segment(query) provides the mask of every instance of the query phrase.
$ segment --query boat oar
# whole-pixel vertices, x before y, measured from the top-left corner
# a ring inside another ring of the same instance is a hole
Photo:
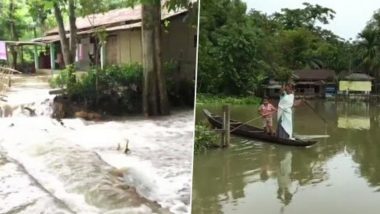
[[[256,117],[250,120],[243,123],[242,123],[236,127],[229,131],[232,132],[244,125],[248,124],[248,123],[259,119],[263,117],[274,113],[276,111],[273,111],[273,112],[259,116],[260,117]]]
[[[242,123],[236,127],[229,131],[232,132],[244,125],[246,125],[248,123],[258,119],[262,118],[262,116],[258,116],[260,117],[256,117],[250,120],[243,123]]]
[[[315,139],[328,138],[331,136],[326,134],[324,135],[295,135],[296,138],[303,140]]]

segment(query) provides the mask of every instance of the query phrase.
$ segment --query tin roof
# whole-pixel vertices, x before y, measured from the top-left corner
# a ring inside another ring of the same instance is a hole
[[[335,73],[333,70],[323,69],[301,69],[303,70],[298,70],[294,71],[294,73],[296,76],[296,80],[312,81],[325,80],[334,80],[335,78]]]
[[[375,79],[375,78],[372,77],[364,73],[353,73],[351,74],[350,74],[344,77],[343,80],[347,80],[360,81],[371,81]]]
[[[79,18],[78,17],[76,21],[78,30],[77,34],[82,35],[89,34],[94,32],[100,27],[105,27],[105,31],[109,32],[136,28],[140,28],[142,24],[141,21],[141,6],[137,6],[133,8],[125,8],[112,10],[108,12],[100,14],[95,14],[84,17]],[[59,41],[60,39],[58,32],[58,28],[56,28],[47,32],[45,36],[33,39],[32,42],[37,42],[50,43]],[[163,9],[162,14],[162,20],[165,20],[175,16],[178,16],[189,11],[183,8],[175,11],[168,11],[167,9]],[[66,36],[68,38],[71,36],[67,33]],[[69,26],[65,26],[67,31]]]
[[[136,5],[135,7],[131,8],[132,7],[111,10],[104,13],[92,14],[85,17],[78,17],[76,20],[76,24],[78,31],[84,30],[96,27],[103,26],[117,26],[134,23],[135,22],[140,22],[142,17],[141,16],[141,5]],[[166,7],[162,7],[162,20],[166,19],[170,17],[178,15],[188,11],[186,8],[181,8],[174,11],[172,10],[169,11]],[[58,29],[57,27],[47,32],[46,31],[46,35],[58,34]],[[65,30],[69,32],[69,28],[68,24],[65,24]]]

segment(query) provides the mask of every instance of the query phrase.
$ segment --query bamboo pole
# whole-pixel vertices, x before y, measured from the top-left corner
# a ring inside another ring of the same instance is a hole
[[[228,105],[224,105],[226,106],[223,106],[223,135],[222,140],[223,142],[222,147],[228,147],[230,143],[230,110]]]
[[[220,144],[221,143],[220,147],[223,148],[224,148],[225,136],[226,131],[225,130],[225,124],[226,112],[223,110],[225,110],[223,106],[222,110],[223,112],[223,118],[222,116],[223,120],[222,129],[220,130],[221,132],[221,140]]]

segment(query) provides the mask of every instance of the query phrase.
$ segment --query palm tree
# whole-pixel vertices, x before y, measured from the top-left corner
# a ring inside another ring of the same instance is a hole
[[[363,51],[362,62],[360,66],[366,69],[371,74],[376,76],[377,80],[379,76],[380,60],[380,32],[378,29],[374,28],[367,28],[362,31],[363,32],[359,34],[359,38],[361,39],[358,43],[358,47]]]

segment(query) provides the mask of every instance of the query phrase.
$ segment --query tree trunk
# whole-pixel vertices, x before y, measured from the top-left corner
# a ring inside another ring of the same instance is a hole
[[[143,111],[145,116],[160,114],[162,115],[166,115],[170,113],[166,85],[165,75],[162,68],[161,45],[161,1],[157,0],[142,5],[142,35],[143,57],[144,82],[143,83]]]
[[[167,94],[166,81],[165,74],[162,68],[162,64],[161,43],[161,2],[159,1],[155,1],[154,8],[154,45],[155,43],[154,50],[155,64],[155,68],[157,79],[157,85],[159,100],[159,106],[160,114],[163,115],[168,115],[170,112],[169,107],[169,103]]]
[[[70,49],[70,58],[72,63],[74,62],[76,57],[77,43],[77,29],[76,25],[75,4],[74,0],[69,0],[69,16],[70,34],[70,45],[69,43]]]
[[[15,12],[15,5],[13,0],[11,0],[9,4],[9,29],[12,41],[17,41],[18,39],[17,33],[16,31],[15,20],[13,15]],[[10,51],[12,55],[12,62],[11,64],[14,69],[17,69],[17,48],[13,45],[10,46]]]
[[[66,31],[65,31],[63,19],[61,10],[57,2],[54,2],[53,7],[54,5],[54,13],[58,26],[60,38],[61,46],[63,48],[61,48],[63,56],[64,62],[66,66],[72,64],[71,56],[70,51],[69,42],[66,36]]]
[[[143,64],[143,112],[145,116],[157,115],[158,111],[157,98],[155,65],[154,54],[154,6],[150,3],[142,4],[142,42]]]
[[[12,61],[11,66],[13,69],[17,69],[17,51],[15,47],[16,46],[11,45],[13,46],[10,46],[10,51],[12,55]]]

